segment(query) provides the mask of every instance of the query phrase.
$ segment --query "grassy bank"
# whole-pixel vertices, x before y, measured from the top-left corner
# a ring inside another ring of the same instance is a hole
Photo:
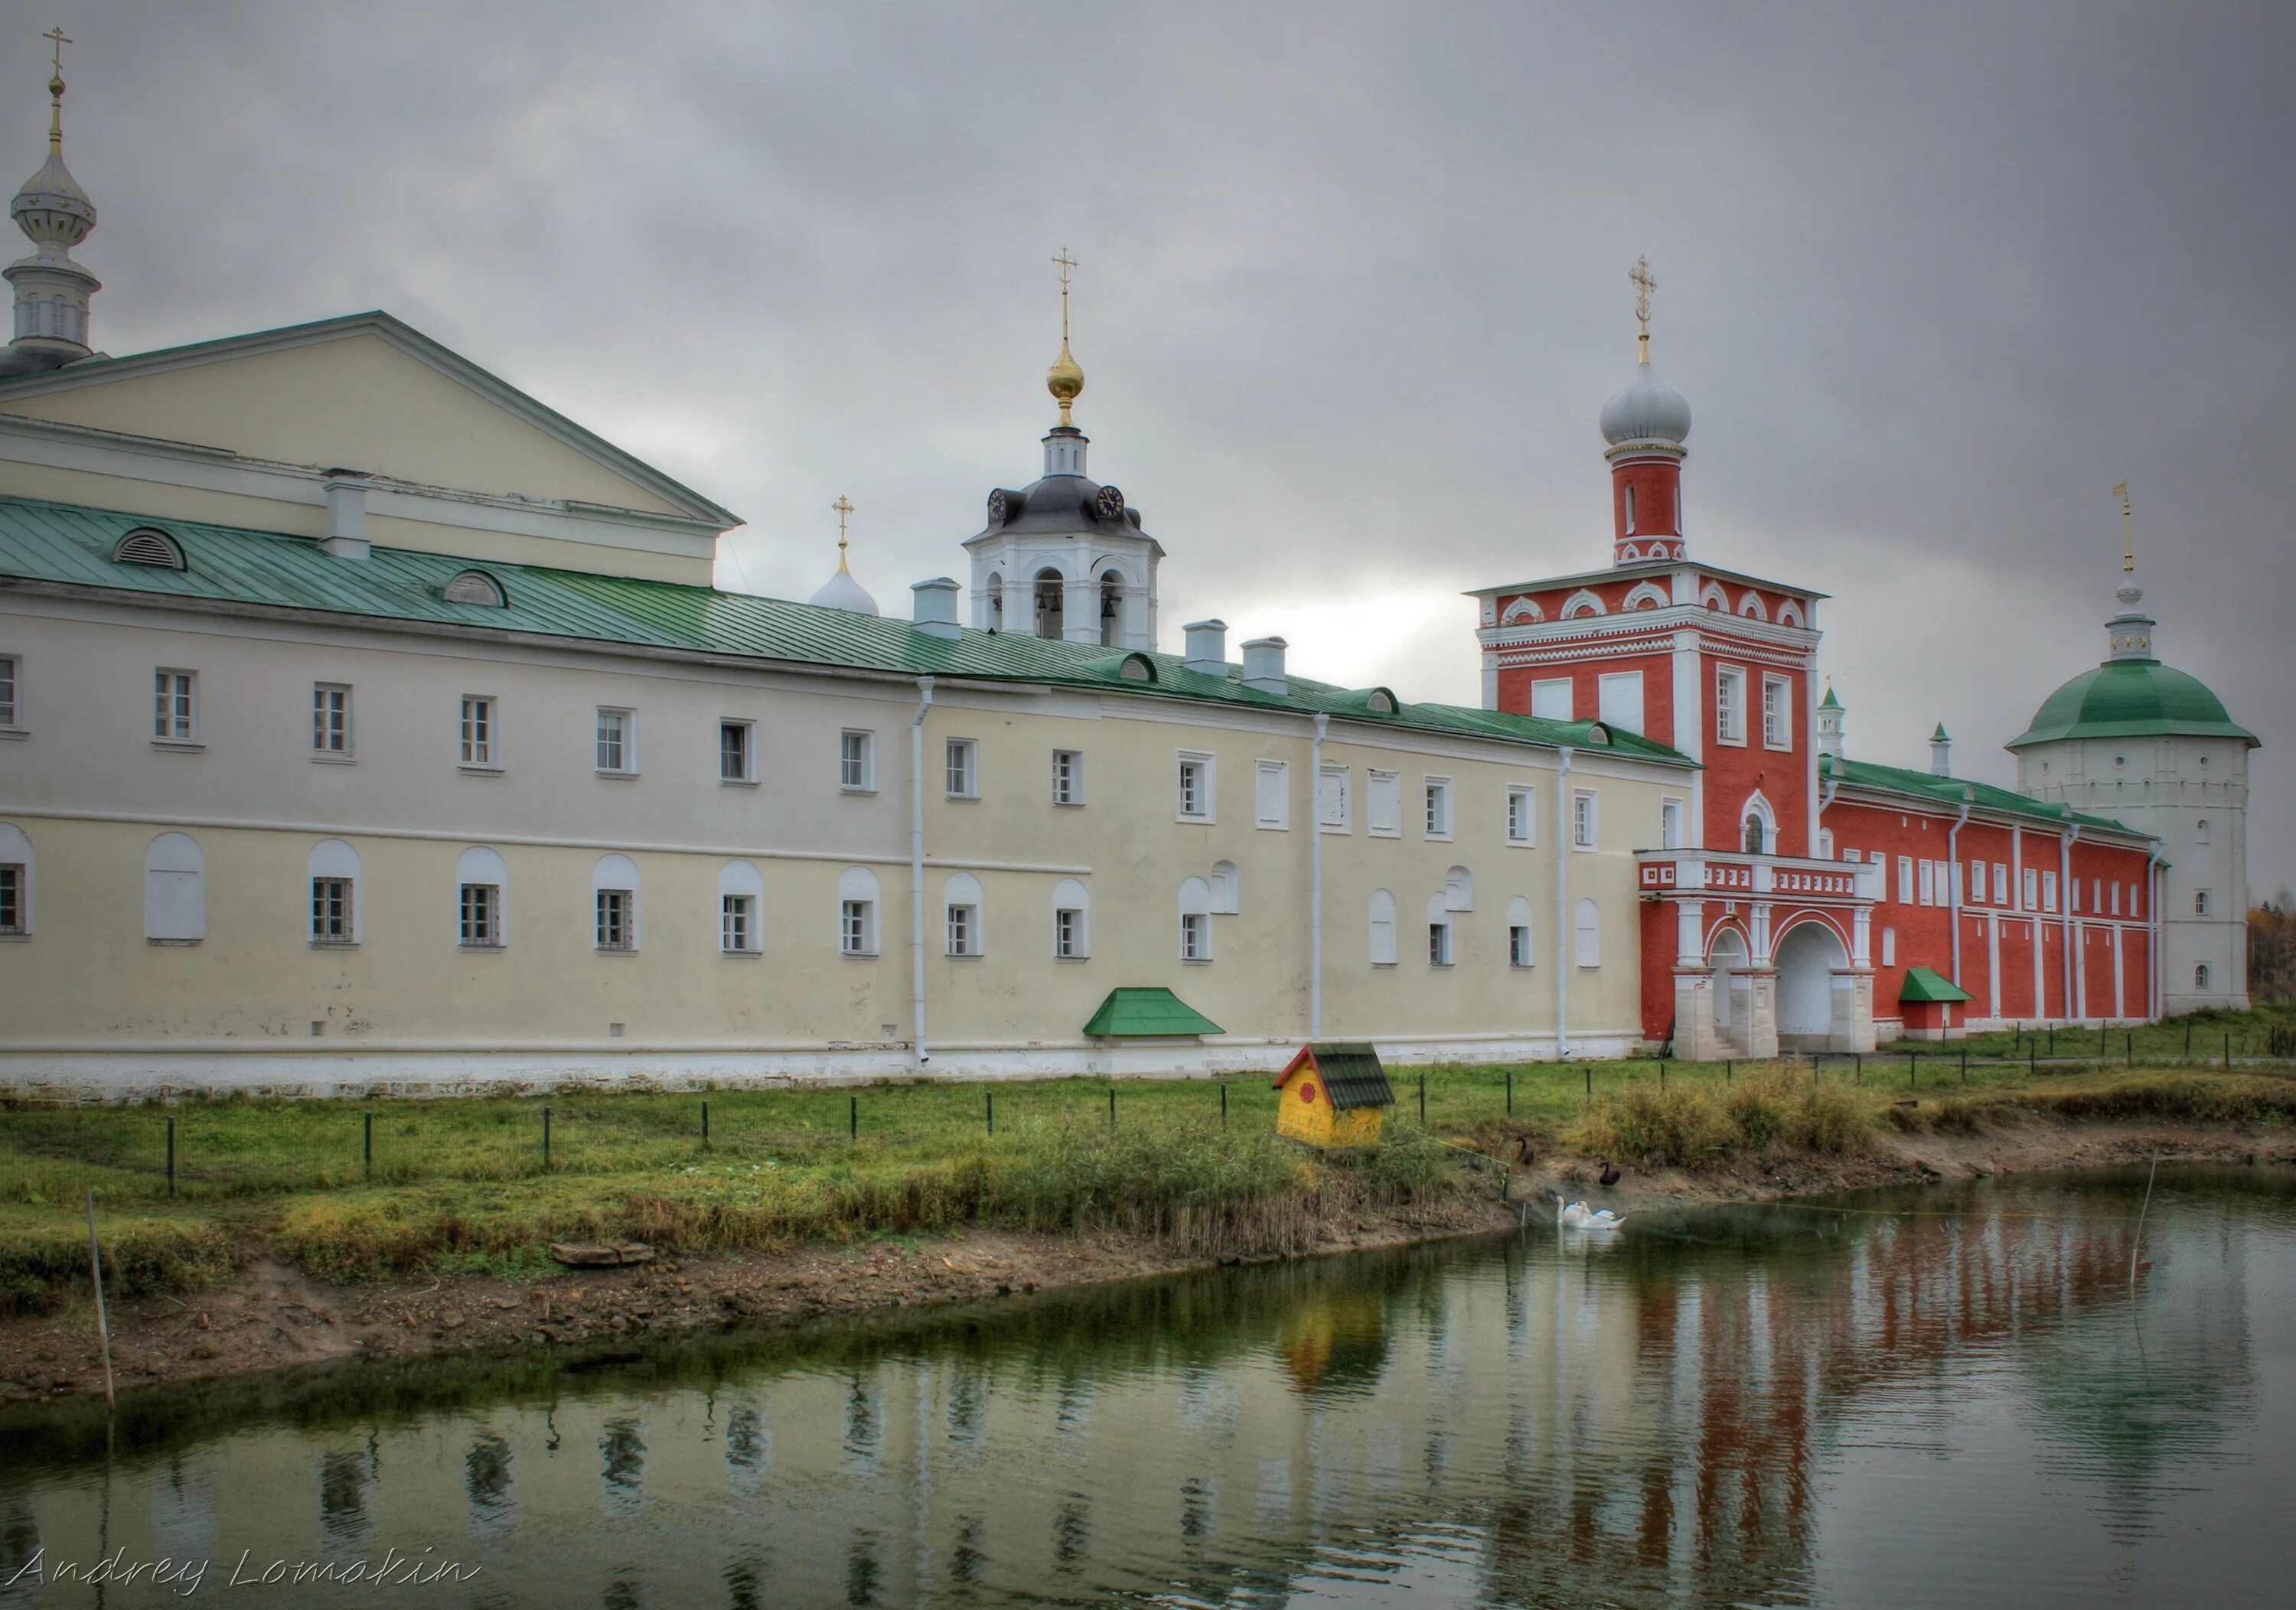
[[[547,1241],[635,1237],[668,1251],[727,1251],[987,1225],[1033,1230],[1118,1229],[1155,1237],[1192,1255],[1293,1252],[1348,1215],[1493,1189],[1491,1165],[1459,1148],[1505,1154],[1517,1140],[1640,1167],[1787,1151],[1845,1156],[1872,1150],[1891,1128],[1969,1131],[2040,1117],[2107,1116],[2282,1124],[2296,1119],[2296,1079],[2246,1063],[2225,1072],[2126,1061],[1961,1060],[1958,1047],[1884,1053],[1820,1067],[1635,1062],[1398,1071],[1387,1144],[1358,1156],[1319,1156],[1274,1138],[1275,1099],[1265,1080],[911,1083],[832,1090],[561,1092],[548,1096],[288,1102],[235,1099],[131,1107],[0,1103],[0,1313],[54,1306],[86,1280],[83,1190],[96,1195],[109,1277],[121,1295],[188,1289],[219,1279],[241,1255],[266,1251],[325,1279],[544,1268]]]

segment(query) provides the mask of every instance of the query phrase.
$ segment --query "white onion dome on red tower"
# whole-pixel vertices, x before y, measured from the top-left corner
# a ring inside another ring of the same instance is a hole
[[[1691,428],[1691,407],[1681,395],[1660,382],[1646,357],[1636,364],[1633,379],[1604,404],[1600,415],[1600,428],[1607,442],[1613,446],[1650,442],[1678,446],[1685,442]]]

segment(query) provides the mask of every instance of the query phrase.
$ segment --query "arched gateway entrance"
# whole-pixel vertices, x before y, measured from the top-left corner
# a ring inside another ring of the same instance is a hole
[[[1849,968],[1848,952],[1835,931],[1824,921],[1812,919],[1798,923],[1779,940],[1775,957],[1777,977],[1777,1038],[1781,1051],[1847,1049],[1851,1043],[1849,991],[1836,989],[1836,973]]]

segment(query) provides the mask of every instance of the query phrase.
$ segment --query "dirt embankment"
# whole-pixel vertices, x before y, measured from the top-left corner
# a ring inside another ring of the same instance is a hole
[[[250,1258],[230,1284],[184,1297],[153,1297],[116,1306],[111,1316],[115,1374],[120,1388],[334,1361],[569,1343],[1008,1295],[1199,1268],[1205,1261],[1155,1238],[1106,1233],[1057,1235],[976,1230],[955,1236],[800,1246],[780,1252],[675,1258],[635,1269],[574,1271],[528,1281],[466,1275],[347,1287],[321,1286],[270,1256]],[[1512,1170],[1506,1203],[1492,1196],[1329,1224],[1314,1251],[1327,1254],[1505,1229],[1518,1222],[1525,1199],[1544,1214],[1551,1189],[1631,1212],[1694,1203],[1766,1200],[1884,1185],[2170,1159],[2296,1165],[2296,1142],[2286,1134],[2189,1124],[2035,1124],[1984,1134],[1888,1137],[1871,1156],[1783,1155],[1691,1169],[1628,1170],[1615,1188],[1599,1188],[1588,1159],[1561,1157]],[[0,1321],[0,1403],[102,1390],[102,1374],[91,1309]]]

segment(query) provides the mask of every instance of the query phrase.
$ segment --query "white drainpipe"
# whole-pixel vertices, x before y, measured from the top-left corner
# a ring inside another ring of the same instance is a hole
[[[924,843],[923,822],[923,726],[932,701],[933,679],[928,676],[918,678],[919,704],[912,723],[912,766],[910,850],[912,881],[912,1001],[914,1059],[921,1066],[930,1061],[926,1033],[926,997]]]
[[[1322,887],[1322,825],[1320,813],[1321,755],[1329,719],[1327,713],[1316,715],[1311,742],[1309,816],[1310,845],[1310,991],[1308,1038],[1312,1042],[1321,1038]]]
[[[1969,819],[1973,799],[1972,791],[1964,786],[1963,801],[1956,820],[1948,831],[1948,900],[1952,927],[1951,954],[1952,980],[1956,986],[1962,987],[1962,936],[1959,922],[1961,912],[1961,866],[1957,854],[1957,833]]]
[[[2070,850],[2080,835],[2080,824],[2071,823],[2070,832],[2061,842],[2061,903],[2059,913],[2062,936],[2062,981],[2064,1017],[2067,1021],[2072,1020],[2076,1012],[2073,970],[2075,937],[2071,919],[2071,909],[2074,903],[2070,870]]]
[[[1560,767],[1557,774],[1556,886],[1557,935],[1556,939],[1556,1046],[1558,1058],[1566,1058],[1569,1050],[1567,1033],[1567,993],[1569,978],[1573,967],[1567,870],[1570,845],[1570,810],[1568,783],[1574,750],[1570,745],[1559,747]]]

